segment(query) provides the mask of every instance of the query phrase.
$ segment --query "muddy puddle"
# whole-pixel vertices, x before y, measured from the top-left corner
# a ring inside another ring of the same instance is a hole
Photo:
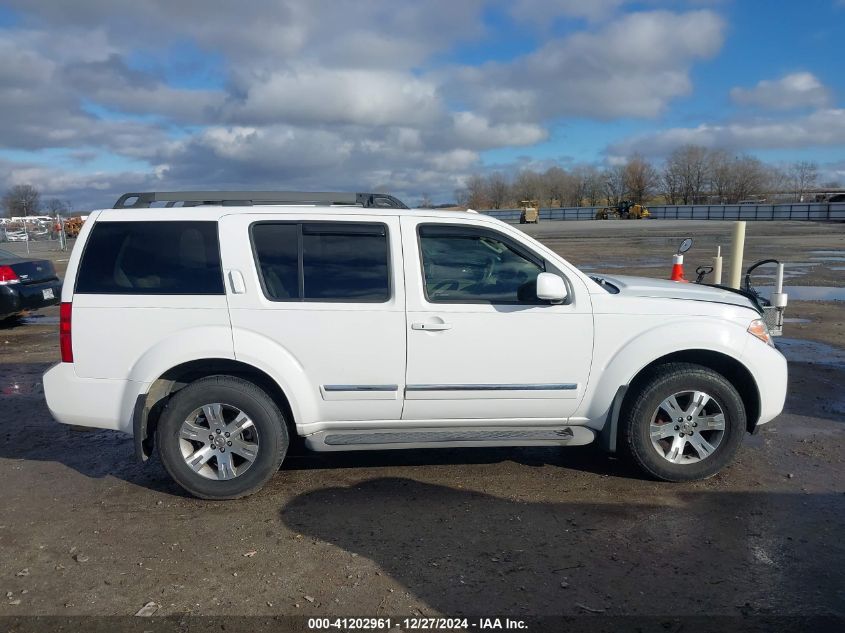
[[[50,366],[49,364],[25,365],[10,364],[3,366],[0,372],[0,397],[11,396],[32,396],[41,397],[43,393],[42,374]]]
[[[790,300],[807,301],[845,301],[845,287],[815,286],[805,286],[787,285],[784,289]],[[769,298],[773,290],[772,286],[757,287],[757,289],[763,297]]]
[[[53,316],[33,314],[25,316],[19,319],[19,323],[27,325],[59,325],[59,316]]]
[[[790,362],[809,363],[834,367],[838,369],[845,369],[845,349],[840,348],[816,341],[779,337],[775,340],[777,347]]]

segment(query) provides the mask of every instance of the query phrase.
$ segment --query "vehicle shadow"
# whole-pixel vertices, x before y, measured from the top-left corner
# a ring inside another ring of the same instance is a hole
[[[843,495],[814,495],[665,491],[653,496],[640,493],[593,502],[554,503],[529,501],[401,478],[377,478],[346,487],[323,488],[300,495],[282,508],[280,518],[289,529],[368,559],[428,607],[422,614],[469,615],[635,614],[656,615],[844,614],[845,606],[837,576],[845,563],[845,546],[837,536],[845,510]],[[341,587],[348,572],[338,564],[336,586]],[[548,493],[542,498],[565,498],[565,494]]]

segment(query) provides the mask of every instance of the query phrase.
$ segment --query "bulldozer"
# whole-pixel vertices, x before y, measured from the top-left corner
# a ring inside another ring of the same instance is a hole
[[[524,200],[520,202],[521,211],[519,223],[521,224],[532,223],[537,224],[539,221],[539,202],[536,200]]]
[[[601,209],[596,212],[595,219],[599,220],[618,219],[645,219],[651,217],[650,211],[644,206],[640,204],[625,200],[618,205],[606,207]]]
[[[78,235],[85,221],[79,216],[75,216],[66,219],[64,222],[64,227],[65,235],[69,238],[76,238]]]

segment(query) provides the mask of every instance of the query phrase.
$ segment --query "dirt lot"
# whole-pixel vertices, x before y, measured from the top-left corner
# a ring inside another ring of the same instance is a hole
[[[159,614],[479,615],[626,614],[657,615],[845,615],[845,469],[845,322],[842,301],[792,301],[784,350],[790,359],[791,385],[785,413],[754,437],[748,436],[736,464],[709,481],[682,485],[645,481],[625,465],[590,449],[455,450],[292,456],[262,493],[238,502],[208,503],[182,496],[157,463],[135,464],[130,438],[111,432],[76,432],[52,422],[43,400],[39,375],[58,358],[55,308],[0,329],[0,471],[4,497],[0,512],[0,615],[133,614],[150,600],[160,605]],[[689,233],[698,241],[686,260],[688,274],[711,256],[718,242],[728,251],[730,222],[619,221],[615,222],[548,222],[526,229],[575,263],[594,270],[665,277],[675,244]],[[760,222],[748,224],[748,261],[771,256],[790,262],[791,285],[845,287],[845,224]],[[62,269],[67,253],[49,253]]]

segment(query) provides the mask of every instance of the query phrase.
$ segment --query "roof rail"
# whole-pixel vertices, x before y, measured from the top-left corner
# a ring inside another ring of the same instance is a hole
[[[394,208],[405,209],[409,207],[390,194],[374,193],[292,192],[254,191],[188,191],[186,192],[140,192],[123,194],[114,205],[114,209],[137,208],[148,208],[155,202],[165,202],[167,207],[174,207],[178,202],[185,206],[215,205],[220,206],[285,205],[305,204],[310,205],[353,205],[368,208]]]

